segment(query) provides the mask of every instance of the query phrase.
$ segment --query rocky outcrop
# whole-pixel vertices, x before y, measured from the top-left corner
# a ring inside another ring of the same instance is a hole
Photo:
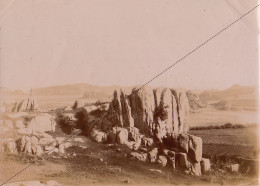
[[[38,109],[38,105],[36,99],[34,98],[29,97],[29,98],[24,99],[24,100],[11,103],[7,104],[9,103],[4,103],[2,107],[3,107],[3,111],[8,112],[16,112],[29,111],[33,111]]]
[[[187,133],[189,128],[187,119],[189,111],[189,104],[188,99],[185,92],[173,90],[166,88],[159,88],[153,91],[149,86],[145,86],[140,88],[135,87],[129,97],[121,90],[115,90],[114,93],[113,98],[110,104],[108,115],[109,119],[114,126],[127,127],[135,127],[139,129],[141,133],[150,135],[151,136],[156,136],[158,140],[162,142],[165,137],[169,134],[174,135],[182,134],[183,133]]]
[[[56,126],[55,117],[49,114],[40,114],[28,119],[28,121],[25,121],[27,126],[27,128],[31,129],[34,132],[40,132],[55,131]]]
[[[134,88],[129,97],[123,90],[115,90],[108,110],[104,118],[100,118],[102,125],[94,125],[90,135],[93,140],[97,142],[117,143],[117,145],[122,145],[135,152],[130,152],[129,156],[140,161],[147,161],[164,166],[168,165],[174,169],[176,168],[181,169],[190,174],[200,176],[202,172],[207,172],[210,168],[210,162],[206,159],[202,159],[202,138],[188,134],[189,128],[188,122],[189,106],[189,102],[185,91],[172,90],[167,88],[160,88],[153,90],[149,86],[145,86],[140,89]]]

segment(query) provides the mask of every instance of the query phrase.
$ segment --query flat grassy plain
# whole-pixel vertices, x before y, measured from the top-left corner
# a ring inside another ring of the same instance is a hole
[[[230,155],[235,155],[240,156],[246,158],[255,158],[257,155],[259,151],[258,144],[258,131],[257,127],[248,127],[244,128],[240,128],[236,129],[231,128],[227,129],[220,129],[198,130],[190,130],[190,133],[196,136],[200,136],[202,138],[203,142],[203,153],[205,154],[218,155],[225,155],[223,154]]]

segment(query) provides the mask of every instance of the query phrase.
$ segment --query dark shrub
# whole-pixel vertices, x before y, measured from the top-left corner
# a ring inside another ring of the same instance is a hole
[[[166,110],[164,109],[168,107],[164,107],[163,104],[161,104],[155,108],[154,113],[154,119],[157,120],[158,120],[158,118],[163,121],[167,119],[167,114],[168,114]]]

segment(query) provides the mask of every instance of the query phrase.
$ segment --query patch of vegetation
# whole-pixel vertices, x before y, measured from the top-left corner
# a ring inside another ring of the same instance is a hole
[[[157,120],[158,120],[158,118],[163,121],[167,119],[169,117],[167,116],[168,114],[166,110],[167,107],[163,106],[163,104],[158,105],[160,106],[155,107],[154,114],[154,119]]]

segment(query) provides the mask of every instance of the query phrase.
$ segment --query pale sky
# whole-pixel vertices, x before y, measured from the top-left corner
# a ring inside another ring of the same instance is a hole
[[[71,84],[83,82],[103,86],[117,85],[130,86],[145,83],[233,21],[256,5],[258,1],[231,0],[227,1],[219,0],[125,0],[12,0],[0,0],[0,65],[1,78],[0,85],[6,87],[14,89],[25,89],[56,85]],[[258,85],[258,53],[257,38],[259,34],[256,16],[258,10],[253,12],[224,32],[167,72],[152,82],[151,86],[158,86],[181,87],[191,89],[225,89],[235,84],[246,85]]]

